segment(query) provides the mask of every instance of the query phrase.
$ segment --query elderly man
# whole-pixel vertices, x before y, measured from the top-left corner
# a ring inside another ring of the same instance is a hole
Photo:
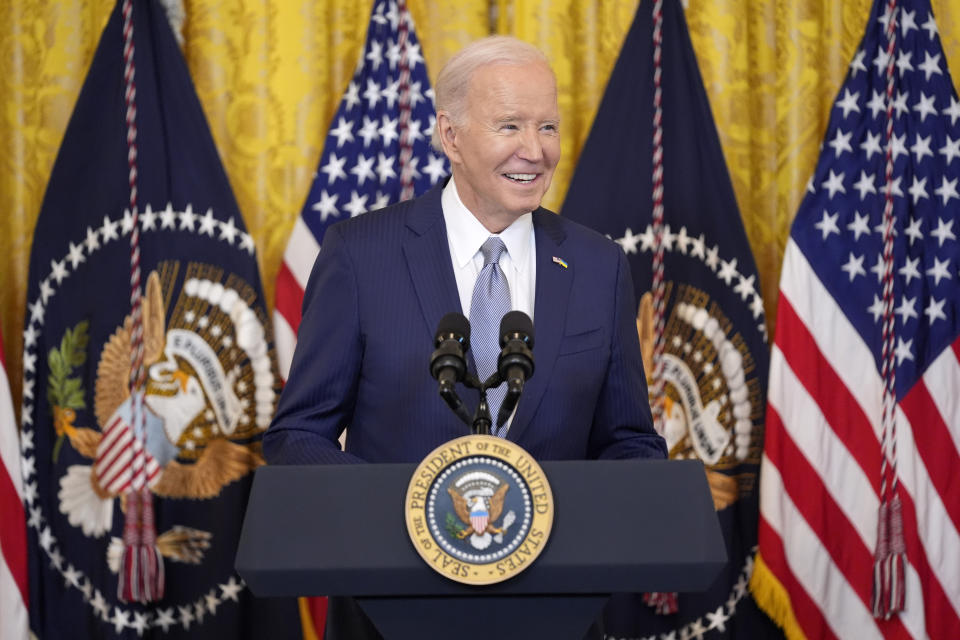
[[[634,314],[636,309],[628,264],[618,245],[596,233],[539,207],[561,155],[556,80],[542,52],[514,38],[490,37],[464,48],[441,70],[436,85],[437,120],[433,142],[452,162],[452,178],[419,198],[337,224],[328,230],[305,293],[303,317],[290,375],[275,418],[263,441],[265,457],[272,464],[363,462],[416,462],[441,443],[470,432],[440,398],[428,367],[434,332],[444,314],[460,310],[473,323],[471,354],[483,379],[491,372],[489,355],[498,352],[497,335],[481,335],[504,314],[510,308],[526,312],[536,325],[535,370],[511,419],[497,433],[541,459],[666,458],[665,441],[653,430]],[[340,628],[344,637],[361,637],[361,630]],[[337,438],[348,428],[345,451],[341,451]],[[331,623],[336,613],[344,602],[331,602]],[[494,417],[501,397],[490,394]],[[478,399],[463,394],[469,405]]]
[[[490,277],[509,290],[509,308],[526,312],[536,324],[535,375],[528,382],[511,421],[499,433],[541,459],[666,457],[664,441],[653,431],[634,317],[635,303],[628,265],[617,245],[598,234],[539,207],[560,157],[557,83],[544,55],[535,48],[511,37],[489,37],[463,49],[442,69],[436,84],[437,118],[433,141],[450,159],[453,177],[421,197],[335,225],[328,230],[307,287],[297,349],[275,419],[264,438],[264,452],[269,463],[415,462],[441,443],[470,432],[440,399],[428,366],[434,332],[444,313],[461,310],[474,324],[471,353],[481,359],[484,349],[498,350],[495,336],[478,336],[476,318],[490,303],[479,290],[489,286]],[[341,451],[337,438],[347,428],[346,451]],[[475,407],[477,399],[463,391],[464,400]]]

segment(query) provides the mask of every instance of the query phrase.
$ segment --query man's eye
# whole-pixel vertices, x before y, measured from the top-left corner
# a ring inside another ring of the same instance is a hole
[[[517,126],[514,124],[510,123],[506,123],[501,125],[501,129],[504,130],[517,130]]]

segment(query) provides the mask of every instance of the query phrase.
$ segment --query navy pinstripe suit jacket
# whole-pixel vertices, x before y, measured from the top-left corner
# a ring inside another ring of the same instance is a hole
[[[265,458],[271,465],[352,462],[418,462],[437,445],[470,432],[439,397],[436,383],[428,371],[436,327],[443,314],[461,310],[442,212],[442,183],[421,197],[329,227],[305,292],[303,316],[289,378],[274,419],[263,440]],[[627,260],[617,245],[599,234],[542,208],[532,213],[536,246],[535,339],[535,373],[526,385],[507,436],[539,459],[570,459],[666,457],[665,441],[653,431],[635,319],[635,298]],[[472,412],[477,402],[477,392],[460,387],[460,394]],[[347,427],[346,452],[339,451],[338,436]]]

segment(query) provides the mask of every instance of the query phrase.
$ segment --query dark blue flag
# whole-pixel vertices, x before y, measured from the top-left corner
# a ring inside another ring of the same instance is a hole
[[[678,594],[679,612],[660,616],[638,596],[615,596],[607,610],[606,631],[612,637],[699,638],[779,636],[779,632],[756,607],[747,588],[753,565],[757,532],[757,477],[762,448],[768,360],[764,312],[755,264],[746,238],[680,3],[668,0],[663,3],[662,54],[665,310],[663,373],[666,394],[664,432],[672,458],[700,458],[704,463],[727,546],[729,563],[709,590],[701,594]],[[643,2],[639,8],[613,72],[566,198],[562,213],[613,237],[628,255],[638,299],[651,290],[654,235],[652,228],[654,49],[651,3]],[[671,496],[671,486],[641,488]],[[652,319],[641,312],[637,324],[649,324]]]
[[[159,1],[133,2],[139,219],[145,368],[145,456],[156,521],[156,542],[165,572],[165,596],[150,606],[121,601],[116,594],[133,454],[137,447],[130,425],[131,314],[130,237],[135,221],[130,209],[122,22],[119,4],[106,26],[59,151],[36,227],[30,267],[23,359],[22,466],[29,533],[30,627],[39,638],[298,637],[299,620],[294,600],[255,600],[232,569],[253,469],[263,463],[259,440],[273,413],[279,387],[268,317],[265,310],[252,238],[246,231],[182,57]]]

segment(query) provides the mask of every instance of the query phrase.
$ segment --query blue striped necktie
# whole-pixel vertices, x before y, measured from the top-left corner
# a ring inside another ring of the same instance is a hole
[[[509,285],[498,261],[507,248],[499,237],[490,236],[481,247],[484,260],[484,265],[477,277],[473,293],[470,311],[471,333],[471,343],[476,365],[478,378],[483,382],[496,370],[500,349],[498,332],[501,320],[511,307]],[[506,384],[487,390],[487,397],[493,424],[493,430],[496,435],[504,435],[496,431],[496,416],[505,396]]]

